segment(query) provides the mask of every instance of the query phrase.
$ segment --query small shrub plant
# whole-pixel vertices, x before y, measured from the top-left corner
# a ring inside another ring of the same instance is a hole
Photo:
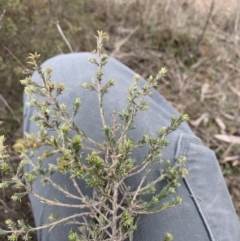
[[[49,223],[39,227],[31,227],[22,220],[15,222],[11,220],[5,220],[9,230],[0,230],[0,234],[7,234],[10,241],[17,241],[21,236],[21,240],[29,240],[31,232],[44,228],[50,229],[57,225],[63,225],[78,217],[82,220],[79,230],[71,230],[68,237],[70,241],[97,241],[101,240],[116,241],[133,240],[134,232],[137,228],[139,219],[143,215],[149,215],[172,207],[181,203],[181,197],[173,197],[171,201],[159,202],[176,191],[175,190],[179,185],[179,180],[187,174],[187,170],[184,165],[185,157],[179,157],[174,165],[170,165],[170,161],[166,161],[164,169],[159,170],[159,177],[155,180],[146,182],[149,171],[153,168],[153,164],[163,162],[161,155],[164,147],[168,145],[167,135],[177,129],[181,123],[188,119],[187,114],[172,118],[169,126],[157,131],[155,138],[145,134],[136,142],[128,137],[128,131],[134,129],[134,119],[139,111],[145,111],[149,108],[145,97],[151,95],[151,89],[157,86],[158,82],[167,72],[163,67],[155,77],[150,76],[146,84],[141,87],[138,86],[139,75],[136,75],[132,84],[128,91],[128,104],[125,109],[118,113],[112,113],[112,126],[106,124],[103,101],[104,97],[114,84],[114,80],[109,80],[104,86],[102,83],[103,67],[108,61],[108,56],[103,53],[103,42],[106,36],[103,32],[98,31],[96,57],[90,58],[90,62],[98,67],[95,78],[91,82],[82,84],[82,88],[97,93],[104,137],[104,141],[100,144],[85,134],[80,125],[74,122],[74,118],[81,106],[81,98],[74,99],[71,114],[66,105],[58,103],[58,98],[65,90],[64,83],[57,84],[51,80],[52,69],[48,67],[42,70],[41,66],[40,53],[29,54],[29,62],[41,77],[42,83],[36,83],[30,76],[20,81],[25,87],[25,92],[28,97],[28,106],[35,109],[37,114],[31,117],[31,121],[36,122],[39,128],[37,134],[25,133],[24,139],[18,141],[15,145],[15,149],[20,153],[21,161],[15,173],[7,162],[8,156],[4,143],[4,137],[0,136],[0,167],[6,175],[6,179],[0,183],[0,188],[4,189],[12,185],[18,190],[11,198],[16,201],[20,201],[24,195],[31,194],[46,204],[61,206],[67,205],[53,199],[51,200],[45,198],[32,189],[32,184],[40,177],[43,184],[48,183],[58,190],[64,195],[81,201],[78,211],[73,216],[56,218],[56,214],[49,213]],[[54,182],[51,177],[56,171],[70,176],[69,180],[78,190],[78,196],[71,193],[58,183]],[[148,145],[148,154],[140,160],[136,160],[131,156],[134,149],[142,147]],[[83,180],[86,186],[92,188],[94,194],[90,197],[85,195],[77,185],[77,179]],[[141,179],[136,187],[130,187],[125,184],[126,179],[136,175],[141,175]],[[57,162],[49,164],[47,168],[43,167],[44,159],[58,154]],[[42,155],[37,157],[37,161],[32,161],[37,149],[46,148]],[[165,186],[160,190],[156,191],[156,185],[164,180]],[[24,165],[32,165],[32,170],[28,172],[23,172]],[[81,153],[87,150],[90,154],[83,160]],[[164,241],[169,241],[173,239],[172,235],[167,233]],[[145,195],[151,196],[150,201],[146,201]]]

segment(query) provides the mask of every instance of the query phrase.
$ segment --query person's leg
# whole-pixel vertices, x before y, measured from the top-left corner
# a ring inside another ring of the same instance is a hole
[[[141,216],[137,230],[134,234],[134,241],[162,241],[166,232],[172,233],[175,241],[233,241],[240,240],[240,225],[214,153],[204,146],[193,133],[185,122],[180,128],[168,137],[170,144],[163,152],[163,159],[174,162],[175,158],[183,155],[187,157],[187,166],[189,173],[181,183],[181,187],[177,189],[176,194],[183,198],[183,204],[156,214]],[[52,80],[66,85],[67,89],[59,101],[66,104],[70,109],[76,97],[81,97],[82,105],[75,121],[82,130],[90,137],[99,142],[103,141],[102,129],[96,93],[83,90],[80,85],[84,82],[89,82],[96,72],[96,67],[88,62],[89,53],[75,53],[55,57],[45,62],[43,66],[53,67]],[[157,130],[170,124],[171,117],[179,113],[154,89],[152,97],[146,98],[149,102],[149,110],[139,113],[135,121],[136,129],[131,131],[129,135],[136,141],[144,134],[154,136]],[[105,114],[109,123],[112,111],[118,112],[127,106],[127,90],[133,81],[134,72],[113,58],[110,58],[109,62],[104,68],[104,81],[115,78],[115,86],[111,88],[109,92],[104,99]],[[48,222],[49,213],[65,216],[72,214],[78,210],[44,205],[34,198],[30,197],[36,224],[38,226]],[[66,241],[70,227],[65,227],[56,227],[48,233],[48,230],[39,231],[39,241],[50,241],[55,240]],[[63,196],[49,185],[43,188],[41,183],[37,181],[32,188],[45,197],[72,202],[69,198]],[[33,113],[32,109],[25,109],[24,131],[32,133],[37,132],[37,127],[29,119]],[[55,174],[53,179],[61,185],[74,192],[74,189],[66,176]],[[136,160],[140,160],[148,151],[144,148],[133,154]],[[151,171],[151,179],[156,178],[159,174],[158,169]],[[128,185],[137,185],[138,177],[130,180]],[[41,81],[36,73],[32,76],[34,81]],[[85,189],[84,184],[79,183],[81,189]],[[48,162],[56,162],[51,157]],[[85,190],[86,194],[90,195],[89,190]],[[141,79],[140,85],[145,82]]]

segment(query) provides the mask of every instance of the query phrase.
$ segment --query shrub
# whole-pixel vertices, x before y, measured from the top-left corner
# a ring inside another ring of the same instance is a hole
[[[139,75],[135,76],[133,84],[128,90],[128,107],[117,114],[112,113],[112,127],[106,124],[104,109],[102,102],[104,97],[114,84],[114,80],[110,80],[104,85],[102,84],[103,66],[107,64],[108,56],[103,53],[103,41],[106,37],[104,33],[98,31],[96,58],[89,58],[90,62],[98,67],[96,75],[90,83],[85,83],[81,86],[88,91],[94,91],[98,97],[104,140],[101,144],[87,136],[78,124],[74,122],[74,118],[81,106],[81,99],[77,98],[73,103],[71,114],[66,105],[58,103],[58,98],[65,90],[65,85],[57,84],[51,80],[52,69],[48,67],[42,70],[41,66],[40,53],[29,54],[29,62],[41,77],[42,83],[36,83],[29,76],[20,82],[25,86],[25,92],[29,98],[28,105],[36,110],[37,114],[30,119],[38,124],[39,130],[37,134],[26,133],[25,139],[18,141],[15,145],[15,150],[19,152],[22,159],[15,173],[5,160],[8,156],[3,145],[4,137],[0,137],[0,167],[8,175],[12,177],[1,182],[0,187],[2,189],[12,185],[17,189],[25,191],[17,192],[11,198],[16,201],[20,201],[22,197],[30,193],[41,201],[49,205],[65,206],[61,202],[44,198],[32,189],[33,184],[39,177],[44,184],[48,183],[57,189],[64,195],[71,197],[73,194],[51,179],[52,174],[58,172],[69,175],[69,181],[76,185],[77,180],[81,179],[95,194],[91,197],[87,197],[78,187],[78,196],[73,196],[81,201],[78,211],[74,216],[56,218],[54,214],[49,214],[49,223],[41,227],[29,227],[22,219],[15,222],[11,220],[5,220],[9,230],[1,230],[0,234],[8,234],[9,240],[16,241],[21,235],[23,240],[28,240],[31,232],[41,228],[50,228],[67,222],[71,222],[73,218],[82,218],[80,232],[72,230],[69,234],[69,241],[112,240],[125,241],[128,237],[131,241],[137,227],[139,218],[143,215],[159,212],[181,203],[181,197],[176,197],[167,202],[160,202],[175,191],[179,184],[178,180],[186,175],[187,171],[184,166],[185,158],[180,156],[172,167],[167,160],[164,169],[159,170],[159,177],[155,180],[146,183],[146,177],[154,164],[163,162],[161,155],[163,148],[169,144],[166,138],[168,134],[177,129],[182,122],[188,119],[187,114],[172,118],[170,125],[157,132],[154,138],[146,134],[141,137],[137,143],[127,136],[130,129],[134,129],[134,119],[139,111],[145,111],[149,107],[145,97],[151,95],[151,88],[156,87],[159,81],[167,72],[163,67],[155,77],[150,76],[145,84],[140,89],[138,85]],[[137,161],[132,156],[132,152],[137,148],[142,148],[146,144],[149,149],[148,155]],[[141,174],[141,180],[136,187],[129,187],[125,185],[126,178]],[[56,164],[49,164],[47,168],[43,168],[44,159],[59,153]],[[37,164],[31,160],[39,148],[46,148],[43,154],[37,158]],[[26,164],[33,167],[32,171],[23,173],[23,168]],[[156,191],[156,185],[164,180],[165,184],[160,191]],[[91,151],[85,161],[80,154],[86,150]],[[172,240],[172,235],[167,233],[165,237],[166,241]],[[149,202],[145,200],[146,195],[150,196]],[[54,131],[56,135],[50,135],[50,131]],[[121,200],[119,204],[119,196],[121,196]]]

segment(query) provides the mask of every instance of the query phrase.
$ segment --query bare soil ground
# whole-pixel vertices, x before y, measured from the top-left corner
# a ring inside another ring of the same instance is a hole
[[[95,47],[95,35],[98,28],[108,33],[108,40],[106,44],[106,51],[145,77],[155,73],[164,65],[168,70],[168,77],[159,84],[159,91],[181,112],[189,114],[190,118],[189,124],[206,145],[215,151],[223,172],[237,212],[240,215],[240,121],[240,41],[240,3],[236,0],[227,1],[219,0],[214,2],[198,0],[114,0],[83,0],[19,1],[1,0],[0,5],[0,14],[6,9],[0,32],[0,119],[3,123],[0,127],[0,134],[6,135],[11,155],[9,162],[16,167],[19,157],[12,151],[11,146],[17,138],[22,137],[22,97],[23,89],[18,80],[24,78],[26,71],[29,67],[25,64],[28,53],[38,51],[46,59],[60,53],[70,52],[56,26],[57,20],[74,51],[92,51]],[[32,224],[31,211],[28,199],[20,203],[11,201],[11,196],[14,190],[8,189],[0,192],[0,228],[6,227],[4,222],[7,218],[18,219],[27,219]],[[0,172],[0,179],[4,178]],[[0,240],[6,240],[3,236]]]

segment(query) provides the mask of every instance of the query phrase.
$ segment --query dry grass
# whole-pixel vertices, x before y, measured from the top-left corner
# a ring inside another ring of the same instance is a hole
[[[168,77],[159,84],[159,90],[178,110],[190,114],[190,124],[197,135],[201,137],[206,145],[214,150],[219,160],[237,211],[240,215],[240,193],[238,189],[240,166],[240,150],[238,141],[240,136],[240,54],[239,50],[240,24],[240,5],[237,0],[227,1],[219,0],[214,2],[198,0],[102,0],[100,5],[100,0],[66,0],[32,1],[22,0],[20,5],[6,7],[8,0],[3,0],[0,4],[0,10],[6,8],[0,39],[0,93],[11,107],[17,117],[21,121],[21,93],[22,89],[17,80],[24,77],[23,69],[26,73],[25,58],[28,52],[40,51],[45,59],[63,52],[69,52],[69,48],[56,27],[57,20],[62,31],[68,40],[73,51],[91,51],[95,45],[93,36],[99,28],[108,33],[109,38],[106,47],[106,51],[145,77],[156,72],[164,65],[168,68]],[[11,190],[0,193],[0,228],[4,225],[3,220],[7,217],[25,218],[30,209],[28,202],[20,204],[13,204],[10,199]],[[4,123],[0,128],[0,132],[7,135],[9,144],[14,143],[15,139],[21,135],[20,127],[14,116],[0,103],[0,118]],[[236,137],[235,141],[226,142],[226,138],[230,135]],[[221,139],[214,138],[218,134],[222,135]]]

